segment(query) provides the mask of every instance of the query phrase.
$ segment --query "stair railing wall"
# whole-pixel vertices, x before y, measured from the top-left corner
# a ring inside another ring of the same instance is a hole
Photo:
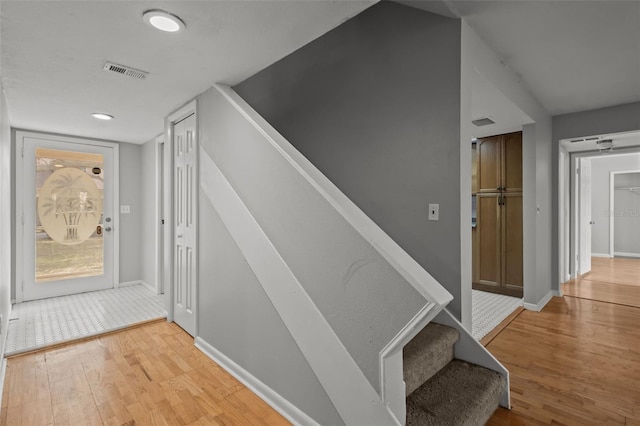
[[[225,108],[225,120],[210,138],[205,131],[201,135],[201,188],[220,216],[330,398],[346,424],[403,424],[405,417],[405,389],[402,374],[402,348],[452,300],[452,296],[318,170],[228,86],[215,85],[216,108]]]

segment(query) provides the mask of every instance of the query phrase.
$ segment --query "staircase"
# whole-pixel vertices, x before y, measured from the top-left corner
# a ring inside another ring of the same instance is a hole
[[[450,426],[467,425],[471,426],[484,425],[498,407],[501,396],[506,386],[506,381],[502,375],[494,371],[475,365],[454,358],[454,344],[459,340],[459,333],[456,329],[431,322],[405,346],[403,353],[403,365],[407,399],[406,425],[435,425]]]

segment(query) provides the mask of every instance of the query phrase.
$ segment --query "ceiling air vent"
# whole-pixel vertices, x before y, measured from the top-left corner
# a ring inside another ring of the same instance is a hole
[[[482,117],[484,118],[480,118],[473,120],[472,121],[473,124],[478,127],[485,126],[493,124],[496,122],[489,117]]]
[[[149,73],[144,71],[123,65],[112,63],[107,61],[103,67],[103,71],[112,72],[138,79],[145,79]]]
[[[596,141],[600,138],[596,137],[591,137],[587,138],[582,138],[571,140],[569,141],[572,143],[576,143],[592,141]]]

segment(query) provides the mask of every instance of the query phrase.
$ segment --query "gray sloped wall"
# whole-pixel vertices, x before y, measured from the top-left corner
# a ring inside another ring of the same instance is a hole
[[[461,274],[460,268],[460,101],[461,25],[459,21],[389,2],[381,2],[233,88],[455,297],[448,308],[460,319]],[[436,222],[427,220],[428,203],[440,203],[440,220]]]

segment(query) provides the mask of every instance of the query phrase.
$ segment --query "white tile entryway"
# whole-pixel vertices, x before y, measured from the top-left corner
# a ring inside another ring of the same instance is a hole
[[[13,305],[9,325],[5,355],[12,355],[67,341],[73,340],[123,328],[138,323],[160,318],[165,318],[167,314],[164,308],[163,296],[156,294],[143,285],[135,285],[125,287],[46,299],[31,301]]]
[[[496,294],[477,290],[472,290],[472,334],[475,339],[480,340],[490,332],[519,307],[523,306],[523,299],[509,296]]]

